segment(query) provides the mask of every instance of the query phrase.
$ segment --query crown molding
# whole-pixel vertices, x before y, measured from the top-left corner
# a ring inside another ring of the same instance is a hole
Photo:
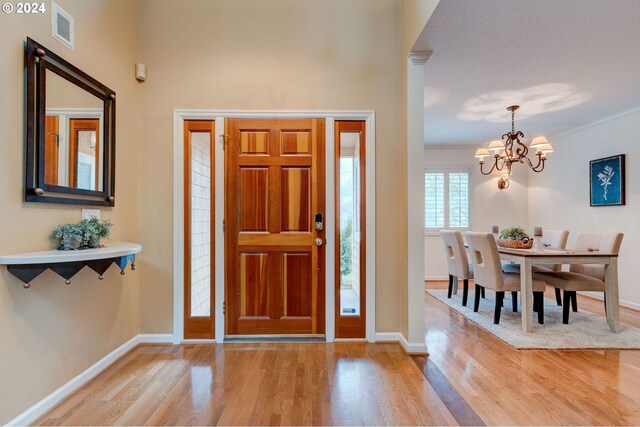
[[[635,112],[640,111],[640,105],[636,105],[636,106],[620,111],[593,121],[589,123],[575,127],[575,128],[557,134],[552,137],[554,140],[574,133],[608,121],[622,117]]]
[[[431,55],[433,53],[430,51],[413,51],[408,54],[408,59],[415,65],[424,65]]]

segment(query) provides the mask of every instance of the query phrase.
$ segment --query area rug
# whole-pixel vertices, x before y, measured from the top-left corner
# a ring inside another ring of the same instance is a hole
[[[622,324],[622,329],[620,333],[614,333],[610,331],[605,318],[582,311],[576,312],[571,312],[568,325],[562,324],[562,307],[556,306],[555,301],[545,300],[545,311],[544,325],[537,324],[537,312],[533,317],[533,332],[527,334],[522,332],[521,325],[521,308],[519,300],[519,309],[518,313],[513,313],[510,293],[505,298],[499,325],[493,325],[495,293],[487,290],[485,299],[481,299],[478,313],[473,312],[474,291],[470,289],[466,308],[462,306],[462,289],[448,300],[446,290],[425,290],[431,295],[490,333],[517,349],[640,349],[640,329]]]

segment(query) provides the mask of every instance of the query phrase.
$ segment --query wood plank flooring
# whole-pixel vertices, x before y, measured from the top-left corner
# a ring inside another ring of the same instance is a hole
[[[427,294],[425,311],[427,328],[426,339],[431,361],[437,366],[460,394],[488,425],[640,425],[640,350],[596,350],[582,351],[516,350]],[[578,308],[604,316],[603,303],[578,295]],[[640,313],[622,308],[621,322],[640,327]],[[429,284],[429,288],[446,289],[447,283]],[[549,299],[556,299],[551,288],[544,295]]]
[[[426,336],[430,357],[411,359],[395,344],[340,343],[245,343],[217,345],[139,346],[37,421],[41,425],[346,425],[464,425],[485,423],[489,425],[605,425],[640,424],[640,350],[562,351],[516,350],[480,328],[426,293],[425,298]],[[580,310],[603,311],[601,302],[579,297]],[[640,327],[640,313],[621,309],[622,321]],[[436,283],[429,287],[446,288],[446,283]],[[547,298],[553,298],[553,292],[547,292]]]
[[[256,343],[217,345],[140,346],[39,420],[42,425],[279,425],[377,425],[381,424],[402,425],[447,425],[457,423],[414,362],[395,344],[337,343]]]

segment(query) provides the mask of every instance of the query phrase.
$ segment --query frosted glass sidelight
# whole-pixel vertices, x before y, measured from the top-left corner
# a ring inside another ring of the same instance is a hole
[[[191,137],[191,226],[191,246],[190,250],[191,258],[191,296],[190,313],[191,317],[210,317],[211,273],[211,187],[211,167],[210,134],[206,132],[192,132]]]

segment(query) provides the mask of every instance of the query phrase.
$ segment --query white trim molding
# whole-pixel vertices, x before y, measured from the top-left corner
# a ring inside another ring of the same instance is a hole
[[[375,334],[376,342],[380,343],[387,342],[397,342],[407,354],[414,355],[428,355],[426,344],[423,342],[409,343],[402,333],[398,332],[378,332]]]
[[[29,425],[81,387],[90,381],[140,344],[154,343],[155,344],[172,344],[173,338],[172,334],[140,334],[133,337],[115,349],[85,370],[50,394],[13,419],[7,422],[6,425],[13,426]]]
[[[95,377],[139,344],[140,337],[137,335],[132,338],[105,356],[97,362],[53,392],[7,423],[8,426],[13,426],[28,425],[32,423],[68,396]]]
[[[366,205],[367,218],[366,229],[366,282],[367,286],[366,303],[367,317],[366,338],[370,343],[375,341],[376,250],[375,159],[375,112],[370,110],[305,110],[301,111],[279,110],[245,110],[174,109],[173,114],[173,344],[185,343],[183,334],[184,314],[184,240],[183,183],[184,171],[183,136],[184,120],[194,119],[207,120],[215,120],[216,137],[215,156],[215,262],[214,292],[215,296],[215,342],[223,343],[225,321],[223,312],[224,290],[224,235],[222,231],[224,215],[224,154],[221,136],[225,133],[224,122],[226,118],[325,118],[326,170],[326,235],[330,237],[335,235],[334,169],[334,120],[364,120],[366,124],[366,186],[367,190]],[[328,237],[326,248],[325,276],[326,282],[325,306],[326,330],[325,338],[328,343],[335,339],[335,295],[334,291],[335,275],[335,263],[333,255],[336,249],[334,240]]]
[[[407,185],[407,321],[407,342],[420,348],[424,347],[425,337],[424,312],[424,283],[425,263],[424,224],[424,167],[424,65],[430,56],[430,52],[411,52],[407,58],[406,81],[406,136],[407,156],[406,163]]]
[[[408,54],[408,58],[412,64],[417,65],[424,65],[431,55],[433,53],[430,51],[413,51]]]
[[[589,298],[596,299],[594,300],[604,301],[603,293],[601,292],[583,291],[579,291],[578,294],[581,294]],[[640,311],[640,304],[625,300],[619,300],[619,306],[636,311]]]
[[[602,123],[622,117],[640,110],[640,104],[632,107],[600,118],[593,121],[576,127],[559,133],[554,135],[552,140],[566,136],[597,125]]]
[[[138,344],[173,344],[174,339],[173,334],[138,334]]]

